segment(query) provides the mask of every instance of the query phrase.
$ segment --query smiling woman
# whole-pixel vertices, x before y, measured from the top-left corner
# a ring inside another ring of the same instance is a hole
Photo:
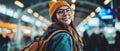
[[[67,25],[69,25],[71,23],[72,17],[71,19],[72,13],[71,9],[66,6],[63,6],[59,8],[56,12],[56,16],[58,20],[59,21],[66,24]]]
[[[72,17],[75,17],[73,15],[73,11],[69,4],[65,1],[55,1],[57,2],[53,1],[50,1],[49,4],[50,7],[49,10],[50,17],[53,23],[54,24],[50,25],[45,33],[46,37],[45,35],[44,40],[48,38],[51,34],[52,33],[58,30],[64,30],[66,31],[62,31],[57,33],[52,37],[48,43],[48,47],[47,47],[49,51],[81,51],[81,48],[83,45],[81,38],[75,28],[75,26],[73,22]]]
[[[33,43],[32,45],[28,46],[29,47],[24,50],[27,50],[28,48],[28,51],[32,51],[30,50],[35,51],[35,50],[42,51],[82,51],[81,48],[83,47],[83,43],[81,38],[77,31],[76,32],[75,26],[72,19],[73,15],[72,11],[73,12],[69,4],[65,1],[61,1],[53,2],[55,1],[50,1],[49,4],[50,7],[49,10],[50,17],[53,23],[51,24],[45,32],[43,36],[41,36],[42,41]]]

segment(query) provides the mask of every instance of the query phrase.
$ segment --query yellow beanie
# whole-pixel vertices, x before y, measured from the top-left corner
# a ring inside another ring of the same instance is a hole
[[[70,5],[65,1],[50,1],[49,4],[49,8],[50,6],[49,10],[49,14],[51,19],[52,19],[54,13],[58,8],[62,6],[66,6],[70,7]]]

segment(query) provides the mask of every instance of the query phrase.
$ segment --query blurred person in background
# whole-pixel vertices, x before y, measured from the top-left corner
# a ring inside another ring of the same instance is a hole
[[[114,51],[120,51],[120,31],[116,31],[116,34],[114,47]]]
[[[23,34],[22,41],[26,44],[27,44],[31,42],[31,36],[29,34],[25,34],[24,36]]]
[[[3,51],[4,47],[4,38],[0,32],[0,51]]]
[[[89,38],[88,41],[88,51],[98,51],[98,33],[97,35],[94,31]]]
[[[108,42],[104,34],[102,33],[104,32],[100,32],[98,35],[98,45],[99,51],[109,51],[107,50],[108,48]]]
[[[34,42],[37,42],[41,40],[41,37],[38,35],[34,37]]]
[[[7,51],[8,49],[8,44],[10,41],[10,39],[7,33],[6,32],[2,32],[4,33],[0,34],[0,51]]]
[[[81,51],[81,46],[82,48],[83,44],[82,40],[80,36],[76,30],[75,26],[73,22],[72,17],[74,17],[73,10],[70,6],[66,1],[55,1],[57,2],[53,1],[50,1],[49,4],[50,7],[49,10],[50,17],[53,23],[49,26],[45,33],[46,35],[44,39],[44,40],[47,39],[48,35],[49,36],[54,32],[58,30],[67,30],[65,31],[59,32],[54,35],[48,43],[48,47],[47,50],[52,51]]]
[[[83,51],[89,51],[88,46],[88,40],[89,38],[87,30],[86,29],[83,33],[83,37],[82,37],[84,45]]]

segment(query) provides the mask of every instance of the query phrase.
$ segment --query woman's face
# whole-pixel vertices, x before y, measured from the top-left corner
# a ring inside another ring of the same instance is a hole
[[[72,11],[69,7],[65,6],[63,6],[59,8],[56,12],[56,16],[58,20],[59,21],[67,25],[69,25],[71,23],[72,17]]]

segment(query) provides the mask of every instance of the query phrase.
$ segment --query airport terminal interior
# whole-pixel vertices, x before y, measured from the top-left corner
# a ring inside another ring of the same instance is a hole
[[[49,4],[47,4],[51,1],[60,1],[58,0],[0,0],[0,51],[2,50],[5,51],[19,51],[28,44],[29,44],[33,42],[35,37],[38,36],[42,36],[47,28],[48,28],[48,26],[52,24],[52,22],[49,15]],[[120,45],[120,10],[120,0],[63,0],[66,1],[70,4],[74,11],[74,17],[73,19],[76,25],[77,32],[78,32],[81,37],[85,40],[85,38],[86,38],[91,41],[91,45],[97,47],[93,47],[97,50],[94,51],[100,51],[97,46],[95,46],[99,44],[97,43],[101,43],[102,46],[106,47],[106,50],[103,51],[118,51],[115,49],[120,47]],[[118,46],[116,46],[114,45],[117,43],[119,44]],[[97,40],[101,40],[98,42],[97,41]],[[85,51],[84,48],[83,51]],[[117,40],[116,38],[117,36]]]

